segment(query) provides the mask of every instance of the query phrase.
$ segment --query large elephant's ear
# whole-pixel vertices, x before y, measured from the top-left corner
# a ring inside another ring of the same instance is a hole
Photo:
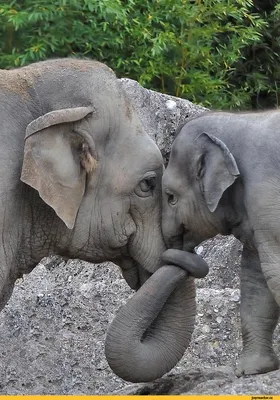
[[[220,200],[225,190],[233,184],[236,179],[240,174],[236,161],[226,145],[219,139],[212,135],[204,133],[202,135],[206,141],[206,145],[200,161],[199,176],[202,192],[208,207],[211,212],[215,211]]]
[[[53,208],[56,213],[64,222],[69,229],[73,228],[78,210],[84,194],[86,179],[86,174],[94,168],[96,164],[96,160],[93,156],[92,145],[90,145],[82,134],[73,131],[73,122],[81,120],[94,111],[92,107],[79,107],[69,109],[55,110],[44,115],[31,122],[27,127],[26,131],[24,149],[24,156],[21,174],[21,180],[38,191],[40,196],[47,204]]]

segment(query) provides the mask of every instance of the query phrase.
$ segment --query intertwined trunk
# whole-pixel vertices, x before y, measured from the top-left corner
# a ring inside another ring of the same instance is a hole
[[[108,330],[105,346],[105,351],[108,362],[113,371],[122,378],[131,382],[145,382],[157,379],[174,367],[183,355],[185,350],[189,344],[194,327],[196,307],[194,279],[187,276],[185,271],[176,266],[166,265],[154,273],[149,279],[119,311]]]

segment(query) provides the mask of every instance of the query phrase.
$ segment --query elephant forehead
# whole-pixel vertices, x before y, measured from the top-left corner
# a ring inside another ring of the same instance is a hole
[[[178,162],[182,160],[187,161],[186,156],[190,157],[189,156],[194,153],[195,149],[196,149],[195,142],[194,138],[187,132],[182,131],[174,141],[173,144],[171,153],[171,157],[176,160]]]
[[[145,148],[146,147],[137,148],[133,148],[131,147],[126,149],[126,151],[122,151],[117,154],[115,154],[111,160],[111,166],[114,177],[122,180],[126,178],[126,179],[136,181],[140,181],[147,172],[151,172],[154,171],[161,179],[163,172],[163,168],[164,168],[162,156],[157,147]]]
[[[168,166],[166,170],[163,175],[162,183],[163,189],[171,189],[178,190],[179,186],[180,188],[182,184],[182,179],[183,175],[178,169],[171,167],[173,166]]]
[[[133,140],[134,144],[130,147],[133,147],[137,161],[141,164],[145,164],[147,163],[154,164],[154,167],[157,167],[162,164],[163,166],[163,160],[162,155],[159,149],[154,141],[144,132],[141,137],[137,137],[138,140]]]

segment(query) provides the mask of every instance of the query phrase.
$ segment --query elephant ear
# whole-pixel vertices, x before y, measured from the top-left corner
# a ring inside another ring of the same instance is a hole
[[[228,148],[221,140],[212,135],[204,133],[202,135],[206,141],[205,151],[201,159],[201,164],[199,170],[199,174],[201,189],[208,207],[211,212],[215,211],[222,196],[225,190],[232,185],[240,174],[240,173],[235,160]]]
[[[56,110],[39,117],[28,125],[26,131],[24,149],[24,155],[21,176],[22,181],[38,191],[40,196],[56,213],[70,230],[74,227],[76,216],[85,191],[86,179],[86,174],[95,168],[96,161],[92,154],[93,150],[93,145],[88,143],[86,138],[80,133],[73,130],[73,122],[81,120],[94,111],[92,107],[80,107],[67,109]]]

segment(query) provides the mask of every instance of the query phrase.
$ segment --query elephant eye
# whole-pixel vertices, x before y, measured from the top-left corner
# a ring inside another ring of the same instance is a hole
[[[150,175],[152,176],[148,176],[142,179],[139,184],[135,190],[135,192],[138,196],[143,197],[147,197],[151,195],[156,186],[156,175]]]
[[[147,178],[142,180],[140,183],[140,187],[143,192],[147,192],[154,189],[156,185],[155,178],[156,177],[150,177],[152,178]]]
[[[166,190],[168,204],[173,205],[175,205],[176,204],[178,200],[177,196],[176,196],[171,192],[168,190]]]

